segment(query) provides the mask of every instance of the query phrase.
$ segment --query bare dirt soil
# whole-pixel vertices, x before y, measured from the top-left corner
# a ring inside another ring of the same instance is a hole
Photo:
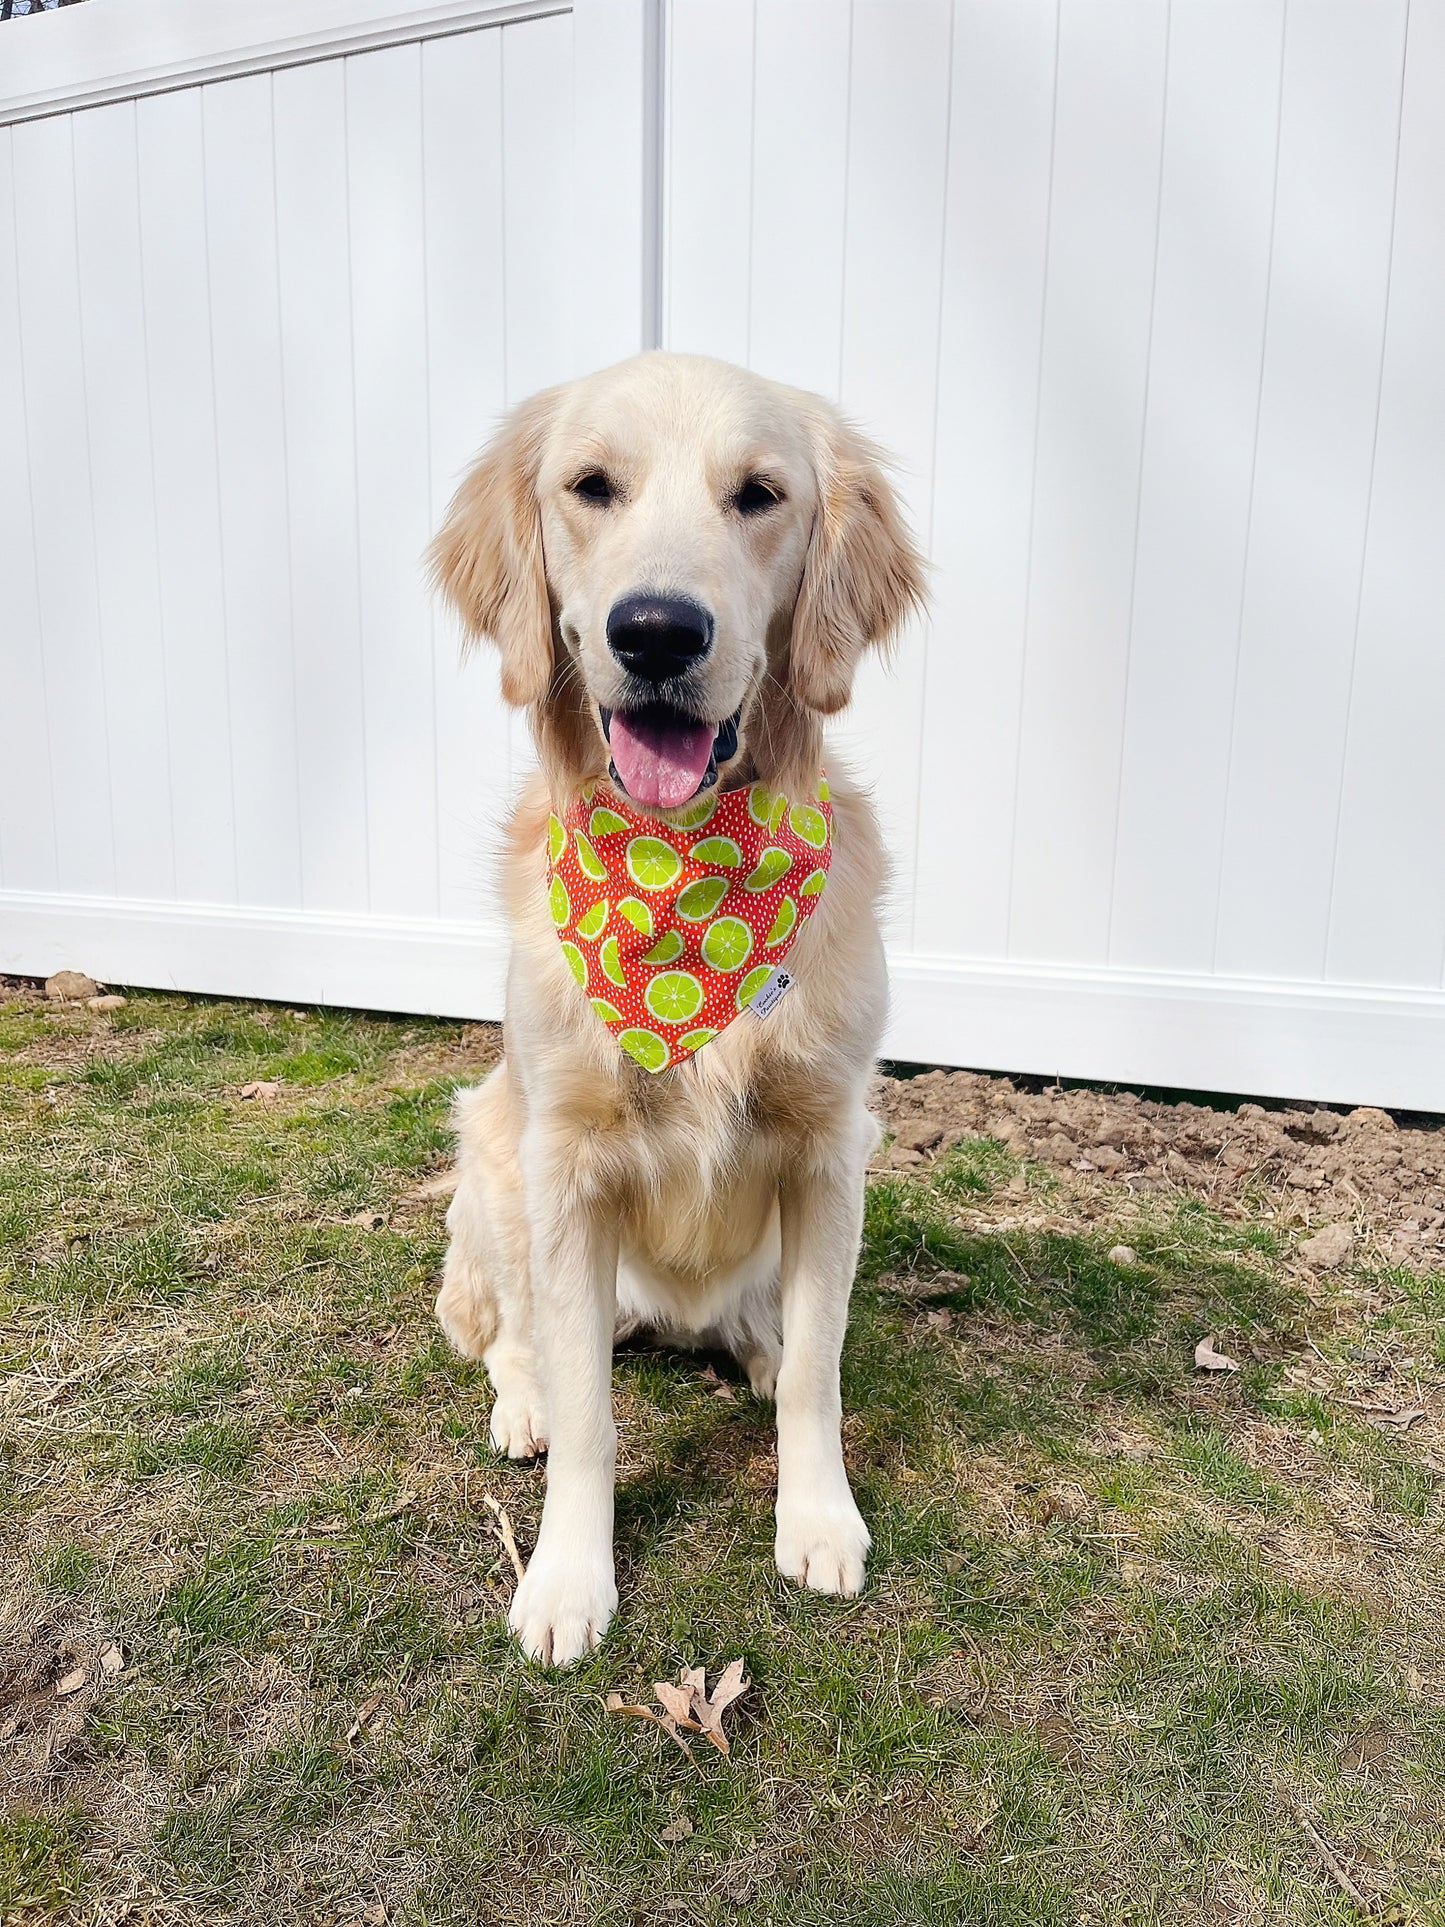
[[[1015,1155],[1069,1172],[1098,1175],[1134,1193],[1176,1192],[1200,1198],[1226,1218],[1256,1221],[1263,1215],[1306,1235],[1300,1254],[1316,1269],[1334,1269],[1354,1255],[1428,1270],[1445,1264],[1445,1117],[1399,1116],[1377,1108],[1290,1107],[1255,1103],[1160,1101],[1125,1090],[1046,1086],[1041,1081],[936,1069],[909,1077],[879,1076],[875,1107],[894,1138],[878,1159],[878,1169],[924,1168],[945,1149],[972,1135],[994,1136]]]

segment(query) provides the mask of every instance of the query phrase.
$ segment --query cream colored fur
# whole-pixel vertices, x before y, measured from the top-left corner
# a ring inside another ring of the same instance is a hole
[[[719,776],[724,787],[760,778],[790,794],[810,793],[822,756],[819,716],[846,703],[859,653],[888,637],[921,595],[921,568],[874,450],[825,402],[716,362],[654,353],[532,400],[509,420],[460,489],[432,552],[437,580],[472,632],[499,644],[507,699],[527,706],[542,761],[510,823],[504,881],[513,942],[502,1065],[456,1104],[460,1170],[437,1314],[455,1345],[485,1361],[495,1387],[491,1439],[513,1458],[550,1451],[539,1542],[512,1604],[511,1624],[530,1655],[564,1665],[598,1642],[614,1611],[612,1349],[617,1333],[644,1326],[680,1343],[717,1343],[736,1354],[759,1393],[776,1396],[779,1456],[775,1557],[782,1573],[822,1592],[859,1590],[870,1539],[849,1487],[841,1451],[839,1361],[860,1233],[865,1169],[878,1134],[864,1102],[885,1012],[886,984],[876,913],[885,867],[870,802],[833,763],[834,855],[828,886],[788,958],[796,986],[766,1020],[744,1014],[693,1058],[653,1078],[631,1063],[590,1009],[567,969],[545,902],[546,820],[608,763],[597,706],[615,706],[622,677],[605,644],[606,612],[620,596],[642,590],[688,595],[713,611],[716,637],[698,682],[700,714],[743,714],[737,756]],[[783,497],[765,516],[742,517],[732,504],[738,486],[759,474]],[[580,499],[571,483],[595,466],[617,484],[608,506]]]

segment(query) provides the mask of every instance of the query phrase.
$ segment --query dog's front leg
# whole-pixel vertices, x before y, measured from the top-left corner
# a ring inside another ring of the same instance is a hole
[[[840,1358],[861,1232],[867,1150],[877,1132],[865,1116],[856,1145],[840,1146],[822,1167],[790,1171],[780,1191],[783,1352],[776,1393],[779,1468],[775,1551],[779,1572],[822,1592],[851,1595],[861,1590],[870,1536],[852,1496],[842,1456]]]
[[[532,1295],[537,1346],[550,1405],[550,1441],[545,1502],[537,1546],[512,1602],[508,1621],[528,1655],[553,1665],[568,1665],[600,1642],[616,1608],[613,1529],[616,1434],[610,1393],[616,1293],[617,1234],[576,1192],[567,1173],[528,1172],[528,1207],[532,1230]]]

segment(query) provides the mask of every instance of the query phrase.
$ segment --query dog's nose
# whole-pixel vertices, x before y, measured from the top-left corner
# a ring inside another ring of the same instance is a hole
[[[711,614],[691,599],[641,594],[620,599],[609,613],[606,630],[609,649],[630,673],[649,681],[660,682],[682,675],[706,654],[713,640],[713,619]]]

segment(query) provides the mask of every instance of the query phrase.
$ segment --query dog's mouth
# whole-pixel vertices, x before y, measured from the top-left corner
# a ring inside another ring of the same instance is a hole
[[[717,781],[719,770],[736,754],[741,709],[719,723],[702,720],[663,702],[636,707],[611,709],[599,705],[601,724],[611,754],[610,775],[632,800],[642,806],[667,810],[680,808]]]

